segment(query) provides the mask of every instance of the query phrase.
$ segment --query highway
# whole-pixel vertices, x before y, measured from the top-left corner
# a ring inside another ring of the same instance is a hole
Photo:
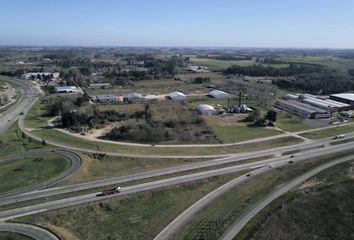
[[[6,161],[17,160],[29,156],[34,158],[37,157],[41,157],[50,154],[54,154],[63,156],[71,161],[71,164],[69,169],[60,175],[53,178],[43,183],[38,184],[30,187],[15,191],[3,193],[0,193],[0,199],[5,198],[13,198],[14,196],[24,194],[29,192],[36,191],[47,188],[56,184],[68,178],[73,175],[76,171],[80,169],[82,161],[80,157],[76,154],[68,151],[62,150],[37,149],[35,150],[31,150],[29,151],[0,158],[0,163]]]
[[[52,210],[74,206],[80,204],[91,202],[114,197],[117,197],[129,194],[151,190],[173,185],[189,182],[214,176],[237,172],[241,169],[244,170],[248,168],[237,166],[233,166],[224,168],[212,170],[174,177],[125,187],[123,192],[116,194],[98,198],[96,195],[98,192],[62,199],[19,208],[4,211],[0,212],[0,221],[5,221],[14,218]],[[297,155],[290,159],[294,162],[303,161],[313,157],[326,155],[337,152],[341,152],[352,149],[352,143],[349,143],[335,146],[331,146],[337,148],[322,149],[313,153],[307,153],[303,155]],[[271,161],[271,166],[278,167],[289,164],[289,158],[272,162]],[[250,169],[260,168],[270,164],[261,164],[257,161],[258,166],[248,167]],[[268,168],[263,168],[264,172]]]
[[[15,232],[29,237],[36,240],[61,240],[56,235],[49,231],[43,228],[36,226],[28,224],[12,223],[0,223],[0,231],[5,232]]]
[[[191,206],[188,211],[184,212],[172,222],[158,235],[155,239],[166,239],[201,209],[216,198],[238,184],[256,175],[275,167],[285,166],[289,162],[289,156],[279,156],[285,151],[300,151],[291,160],[295,162],[348,150],[352,150],[353,146],[352,142],[336,145],[328,145],[332,142],[341,141],[342,139],[323,138],[318,140],[308,141],[298,144],[251,152],[223,154],[199,155],[153,155],[99,151],[91,149],[73,147],[64,143],[45,139],[48,144],[59,147],[76,151],[107,154],[113,156],[160,158],[219,158],[212,160],[205,160],[200,162],[188,164],[124,176],[47,189],[50,186],[71,176],[80,166],[81,162],[76,154],[67,151],[55,150],[55,154],[61,154],[72,159],[73,163],[69,171],[49,181],[45,184],[35,186],[15,192],[0,194],[0,205],[4,205],[14,203],[67,193],[71,193],[87,189],[117,184],[175,173],[182,173],[189,170],[200,169],[200,172],[174,177],[168,177],[164,179],[128,186],[121,193],[97,198],[96,193],[86,194],[8,210],[0,212],[0,222],[10,220],[14,218],[61,208],[71,207],[76,205],[130,194],[198,180],[205,178],[248,170],[252,173],[250,177],[244,175],[218,188]],[[19,128],[27,135],[35,140],[42,141],[40,137],[34,135],[24,126],[24,119],[27,112],[35,103],[38,99],[40,91],[27,82],[11,78],[5,79],[19,86],[22,94],[15,104],[0,116],[0,134],[6,131],[17,118],[19,118]],[[203,170],[203,168],[241,161],[247,159],[265,156],[266,155],[274,155],[275,157],[267,159],[211,170]],[[11,160],[27,154],[53,154],[47,150],[33,150],[33,151],[3,158],[0,161]],[[176,147],[219,147],[225,144],[203,145],[176,145]],[[345,138],[354,137],[354,133],[348,133]],[[146,145],[150,147],[174,147],[163,145],[153,146]],[[40,234],[38,230],[26,228],[28,232],[34,231]],[[260,139],[247,141],[247,143],[252,144]],[[0,232],[3,226],[8,224],[0,223]],[[270,140],[280,135],[265,139]],[[17,232],[21,231],[22,225]],[[232,234],[236,231],[230,230]],[[267,203],[268,199],[262,203]]]
[[[338,164],[354,160],[354,156],[353,155],[334,160],[330,162],[320,165],[302,175],[287,183],[281,186],[274,191],[269,194],[264,198],[244,212],[227,230],[218,240],[230,240],[234,239],[237,235],[247,223],[263,209],[273,201],[282,195],[286,193],[308,179],[314,176],[322,171],[332,167]]]
[[[26,113],[32,106],[38,98],[40,91],[34,87],[29,83],[15,78],[0,76],[0,80],[6,81],[16,85],[21,92],[19,99],[8,109],[4,112],[0,114],[0,135],[7,131],[20,115],[21,112]]]
[[[140,173],[124,176],[109,178],[81,183],[60,187],[45,189],[42,191],[30,191],[25,193],[3,197],[0,196],[0,205],[4,205],[22,201],[32,200],[38,198],[51,196],[78,191],[111,185],[119,184],[130,181],[146,179],[148,178],[161,176],[174,173],[182,173],[185,171],[196,169],[201,169],[205,167],[211,167],[222,164],[231,163],[236,163],[239,161],[245,160],[245,158],[239,156],[213,160],[188,164]],[[224,174],[227,170],[228,173],[254,169],[267,165],[274,165],[280,162],[289,162],[289,156],[280,156],[248,163],[245,163],[225,168],[220,168],[223,170],[215,170],[216,175]],[[295,157],[291,160],[305,160],[309,158],[326,155],[332,153],[352,149],[353,143],[347,143],[345,144],[329,146],[325,148],[315,148],[297,153]]]

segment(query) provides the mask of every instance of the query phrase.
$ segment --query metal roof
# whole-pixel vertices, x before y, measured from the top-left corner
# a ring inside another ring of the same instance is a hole
[[[186,95],[181,92],[175,91],[170,93],[169,92],[169,97],[172,99],[182,99],[186,98]]]
[[[332,96],[348,100],[353,101],[354,101],[354,94],[352,93],[343,93],[339,94],[333,94],[329,96]]]

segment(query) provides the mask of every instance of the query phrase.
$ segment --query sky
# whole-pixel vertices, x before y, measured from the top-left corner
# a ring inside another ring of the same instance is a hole
[[[160,46],[191,47],[260,47],[283,48],[354,48],[354,0],[56,0],[0,0],[1,13],[0,18],[0,45],[53,46]]]

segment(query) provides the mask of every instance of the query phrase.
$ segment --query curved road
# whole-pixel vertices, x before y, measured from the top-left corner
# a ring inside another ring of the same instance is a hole
[[[12,223],[0,223],[0,231],[5,232],[14,232],[27,236],[36,240],[61,240],[56,235],[49,231],[43,228],[36,226],[28,224]]]
[[[241,215],[226,231],[218,240],[230,240],[234,239],[237,235],[250,220],[254,217],[263,209],[273,201],[297,186],[308,179],[329,168],[341,163],[354,160],[354,156],[349,156],[340,158],[330,162],[321,165],[311,170],[289,182],[281,186],[281,187],[269,194]]]
[[[4,193],[0,193],[0,199],[13,198],[18,195],[24,194],[35,191],[41,190],[47,188],[64,180],[73,175],[76,171],[80,169],[82,161],[80,157],[76,154],[68,151],[60,150],[38,149],[33,150],[13,155],[0,158],[0,163],[6,161],[17,160],[28,156],[35,157],[39,157],[50,154],[54,154],[63,156],[69,159],[71,162],[70,168],[66,171],[60,175],[50,179],[44,183],[42,183],[23,189],[17,191],[13,191]]]

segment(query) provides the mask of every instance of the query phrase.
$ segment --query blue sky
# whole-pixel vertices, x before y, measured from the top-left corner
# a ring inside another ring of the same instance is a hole
[[[0,22],[0,45],[38,45],[129,46],[173,46],[236,47],[297,47],[320,48],[354,48],[354,0],[348,0],[176,0],[30,0],[0,0],[1,7]]]

